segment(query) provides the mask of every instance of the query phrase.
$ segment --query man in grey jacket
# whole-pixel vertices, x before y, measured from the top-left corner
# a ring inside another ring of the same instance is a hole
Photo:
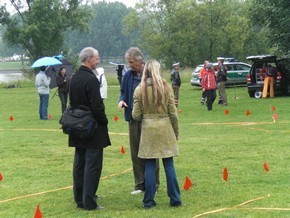
[[[48,112],[49,94],[50,90],[49,86],[51,79],[45,73],[46,68],[45,66],[41,66],[40,69],[39,73],[36,75],[35,84],[36,87],[39,95],[40,100],[39,109],[39,115],[41,120],[48,120]]]

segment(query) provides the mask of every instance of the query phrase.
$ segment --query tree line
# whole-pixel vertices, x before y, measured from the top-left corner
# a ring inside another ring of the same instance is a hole
[[[244,61],[246,56],[271,53],[285,56],[289,55],[289,5],[288,0],[220,0],[144,0],[134,8],[127,8],[124,4],[117,2],[111,3],[101,2],[90,4],[83,4],[84,1],[72,0],[27,0],[19,1],[9,0],[17,13],[11,15],[4,4],[0,9],[0,50],[1,54],[13,51],[22,51],[33,61],[40,57],[57,55],[62,51],[67,57],[76,60],[76,56],[83,47],[92,46],[98,49],[103,60],[114,58],[123,57],[126,50],[131,46],[139,46],[148,57],[157,59],[168,67],[174,62],[179,61],[184,66],[193,67],[206,59],[213,60],[218,56],[234,57],[239,60]]]

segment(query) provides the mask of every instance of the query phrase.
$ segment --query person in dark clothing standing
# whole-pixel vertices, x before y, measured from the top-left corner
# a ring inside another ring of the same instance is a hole
[[[179,90],[181,85],[181,81],[180,77],[179,72],[180,67],[179,62],[174,64],[173,65],[174,68],[171,73],[171,79],[170,77],[172,84],[172,86],[174,94],[175,103],[176,107],[178,107],[179,99]]]
[[[217,79],[217,85],[220,97],[220,99],[218,103],[224,105],[222,106],[226,106],[228,105],[227,98],[226,89],[227,73],[227,69],[225,65],[222,63],[224,63],[224,59],[223,57],[219,57],[217,58],[218,62],[218,66]]]
[[[104,208],[97,204],[96,197],[102,170],[103,158],[103,148],[111,145],[110,139],[108,133],[108,120],[105,113],[105,107],[100,94],[100,84],[93,71],[99,63],[99,55],[97,50],[91,47],[87,47],[82,50],[79,55],[81,65],[79,69],[72,78],[69,96],[71,106],[76,107],[83,105],[90,108],[97,123],[97,127],[92,137],[88,139],[81,139],[73,135],[69,135],[69,146],[75,148],[73,171],[73,187],[74,199],[78,208],[82,208],[86,210],[98,210]]]
[[[120,112],[124,107],[124,116],[129,125],[129,133],[130,149],[133,168],[134,180],[135,184],[134,189],[130,194],[140,194],[144,192],[145,188],[145,160],[138,157],[139,146],[141,134],[141,126],[142,122],[134,120],[132,116],[133,104],[133,95],[136,87],[140,84],[142,76],[144,65],[144,58],[143,54],[139,48],[135,47],[131,47],[131,48],[127,50],[125,56],[131,69],[126,72],[122,80],[120,96],[118,106]],[[156,176],[156,180],[157,190],[160,183],[159,180],[159,162],[157,159]]]
[[[58,87],[58,93],[61,103],[62,114],[66,110],[67,106],[68,94],[69,87],[68,86],[69,82],[69,78],[68,78],[66,73],[66,69],[65,67],[61,67],[59,70],[59,72],[56,78],[56,82]]]

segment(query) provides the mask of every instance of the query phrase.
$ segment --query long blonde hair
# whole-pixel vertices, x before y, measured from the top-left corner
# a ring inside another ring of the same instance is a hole
[[[147,108],[149,99],[148,98],[148,91],[147,87],[151,85],[152,89],[153,104],[155,112],[157,112],[166,107],[166,101],[170,92],[170,87],[166,81],[161,77],[160,70],[160,64],[158,61],[154,60],[149,60],[145,65],[144,67],[141,84],[141,89],[143,97],[142,99],[142,103],[145,108]]]

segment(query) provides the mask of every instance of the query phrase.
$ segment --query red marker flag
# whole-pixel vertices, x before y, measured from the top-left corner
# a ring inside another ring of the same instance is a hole
[[[228,172],[226,166],[223,171],[223,179],[226,181],[228,181]]]
[[[251,113],[250,110],[246,110],[246,114],[248,117]]]
[[[269,167],[266,161],[264,163],[264,168],[267,173],[269,171]]]
[[[226,109],[224,112],[226,116],[227,115],[229,114],[229,110]]]
[[[119,120],[118,116],[114,116],[114,121],[118,122],[117,121]]]
[[[40,209],[40,207],[38,204],[35,212],[34,217],[35,218],[42,218],[43,217],[42,213]]]
[[[271,109],[274,111],[276,111],[276,107],[274,106],[273,105]]]
[[[1,173],[0,174],[0,183],[3,179],[3,177]]]
[[[9,119],[11,122],[14,120],[13,116],[10,116]]]
[[[273,118],[273,122],[277,122],[276,121],[278,118],[279,117],[278,114],[274,113]]]
[[[121,148],[120,152],[123,154],[125,154],[126,153],[124,147],[122,145]]]
[[[192,183],[190,179],[186,176],[185,181],[183,187],[185,191],[187,191],[192,187]]]

